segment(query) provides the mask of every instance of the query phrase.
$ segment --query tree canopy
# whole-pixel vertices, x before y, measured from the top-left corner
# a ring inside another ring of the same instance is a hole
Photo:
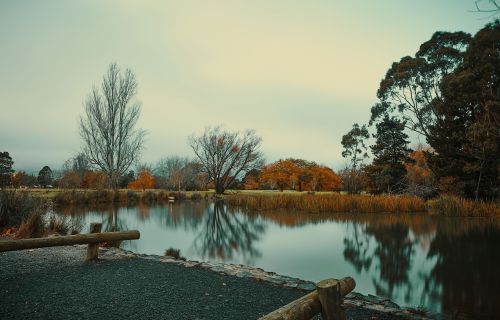
[[[49,166],[45,166],[39,171],[38,178],[38,183],[43,187],[47,187],[47,186],[52,184],[53,178],[53,173],[50,167]]]
[[[204,172],[208,175],[209,179],[213,182],[217,193],[223,193],[236,179],[245,175],[248,171],[262,167],[263,161],[263,156],[260,150],[262,139],[256,135],[255,130],[247,130],[243,132],[225,130],[220,126],[206,128],[203,134],[199,136],[192,135],[189,139],[189,143],[196,156],[202,164]]]
[[[372,107],[370,122],[374,122],[387,113],[397,116],[405,123],[405,127],[428,139],[430,134],[429,127],[433,125],[437,119],[436,102],[441,99],[440,83],[443,78],[450,73],[462,62],[464,53],[471,38],[469,34],[462,32],[436,32],[429,41],[423,43],[414,57],[406,56],[401,58],[399,62],[394,62],[380,83],[377,95],[380,101]]]
[[[319,165],[314,162],[307,161],[302,159],[287,159],[285,160],[279,160],[264,167],[259,175],[260,183],[266,184],[272,189],[277,188],[281,191],[287,190],[308,191],[329,191],[340,190],[342,185],[339,176],[331,169],[325,166]]]
[[[428,154],[430,167],[439,179],[447,180],[452,179],[461,186],[463,194],[470,197],[498,197],[500,192],[499,185],[500,151],[499,147],[500,137],[500,23],[498,20],[493,23],[488,24],[473,37],[464,56],[463,62],[457,67],[455,71],[443,79],[440,87],[443,93],[442,99],[436,103],[437,120],[430,130],[431,134],[428,141],[434,152]]]
[[[352,168],[356,169],[357,167],[368,155],[366,152],[367,148],[364,142],[369,136],[368,130],[365,125],[359,126],[359,124],[355,123],[350,131],[342,137],[341,143],[343,147],[342,156],[345,158],[350,158],[350,161]]]

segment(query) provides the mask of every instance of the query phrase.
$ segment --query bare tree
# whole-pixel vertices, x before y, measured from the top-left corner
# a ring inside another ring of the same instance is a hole
[[[80,177],[83,177],[85,173],[91,169],[90,166],[89,161],[85,154],[81,152],[78,153],[78,154],[71,158],[65,161],[62,167],[62,171],[65,172],[73,172],[77,173]]]
[[[158,162],[154,171],[157,175],[165,179],[166,185],[169,189],[177,189],[179,192],[186,182],[185,175],[186,168],[189,163],[189,158],[177,156],[176,155],[163,158]]]
[[[221,126],[215,127],[207,127],[202,136],[191,136],[189,139],[189,144],[202,164],[205,172],[208,174],[210,180],[214,182],[216,193],[222,193],[239,177],[243,175],[250,170],[260,168],[263,163],[263,155],[259,150],[261,145],[262,139],[256,135],[255,130],[247,130],[243,132],[232,132],[223,130]]]
[[[83,151],[91,164],[106,173],[113,188],[117,188],[119,179],[138,158],[142,149],[145,131],[141,129],[134,129],[139,117],[141,108],[139,102],[132,101],[137,91],[137,84],[135,76],[131,70],[127,69],[122,72],[116,64],[111,64],[107,73],[104,77],[100,88],[94,87],[85,102],[85,114],[80,119],[80,134],[83,140]]]
[[[476,10],[473,12],[478,12],[491,13],[494,15],[500,13],[500,4],[496,2],[498,1],[496,0],[489,0],[485,1],[481,0],[476,0],[475,2]],[[488,5],[484,6],[484,2],[486,2],[490,4]]]

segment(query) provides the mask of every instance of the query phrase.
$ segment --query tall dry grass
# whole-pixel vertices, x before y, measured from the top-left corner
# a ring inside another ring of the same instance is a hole
[[[498,202],[487,202],[479,200],[469,200],[453,196],[445,196],[443,195],[436,199],[428,201],[429,207],[429,211],[434,214],[438,214],[453,217],[451,216],[466,217],[500,217],[500,207]]]
[[[183,192],[169,192],[162,190],[149,190],[145,191],[123,190],[70,190],[57,193],[53,198],[54,204],[58,206],[85,205],[90,205],[113,204],[113,203],[130,205],[145,204],[150,204],[167,202],[171,196],[176,200],[187,200],[185,199],[197,200],[201,199],[201,195],[198,193],[193,193],[189,196]]]
[[[10,190],[0,191],[0,234],[4,230],[9,237],[20,238],[34,238],[56,233],[61,234],[76,233],[81,230],[81,225],[77,221],[64,216],[55,215],[52,210],[52,201],[46,198],[36,197],[29,192]],[[13,232],[9,231],[16,230]]]
[[[41,208],[45,208],[47,201],[41,198],[34,197],[28,192],[12,190],[2,190],[0,193],[0,229],[18,226],[29,219],[35,210]]]
[[[225,201],[229,206],[238,207],[247,210],[259,211],[278,210],[301,211],[315,213],[398,213],[421,212],[427,211],[425,201],[418,197],[414,196],[401,196],[389,195],[381,196],[327,194],[311,195],[313,194],[298,195],[275,195],[271,196],[265,195],[243,195],[239,194],[225,197]]]

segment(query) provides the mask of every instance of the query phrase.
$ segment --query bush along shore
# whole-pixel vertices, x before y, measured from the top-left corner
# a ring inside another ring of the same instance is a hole
[[[217,195],[212,191],[188,192],[176,192],[161,190],[151,190],[141,191],[121,189],[117,190],[102,189],[104,190],[64,190],[52,193],[49,197],[55,206],[59,207],[75,205],[79,206],[113,204],[129,205],[163,203],[173,200],[206,200],[223,199],[230,207],[254,211],[284,210],[317,213],[410,213],[425,212],[447,216],[476,217],[500,217],[500,207],[499,202],[490,202],[478,200],[470,200],[454,196],[444,195],[426,201],[420,197],[408,195],[373,195],[326,193],[292,193],[258,192],[240,192]]]
[[[447,195],[426,201],[419,197],[406,195],[344,195],[336,193],[250,193],[242,192],[220,196],[216,195],[212,192],[172,192],[161,190],[136,191],[132,190],[75,190],[51,192],[49,197],[40,192],[5,190],[0,192],[0,233],[4,235],[15,234],[16,237],[34,237],[46,235],[50,233],[77,233],[82,228],[63,215],[55,215],[51,207],[61,208],[75,206],[125,205],[130,206],[142,204],[149,205],[171,201],[194,200],[206,200],[223,199],[229,207],[251,212],[281,211],[315,213],[392,213],[396,214],[411,213],[426,213],[451,217],[500,217],[500,207],[498,202],[475,201]]]

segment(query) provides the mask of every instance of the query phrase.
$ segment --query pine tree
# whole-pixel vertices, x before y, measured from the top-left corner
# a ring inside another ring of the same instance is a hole
[[[11,176],[14,171],[15,170],[12,170],[13,161],[9,154],[9,152],[0,152],[0,188],[3,188],[9,185],[10,185],[11,180]]]
[[[409,141],[408,136],[404,131],[405,127],[405,122],[385,114],[384,118],[376,124],[376,132],[373,136],[376,140],[375,144],[370,147],[374,156],[373,165],[367,166],[366,170],[371,179],[375,189],[378,192],[397,193],[403,191],[404,179],[406,172],[405,163],[411,161],[409,155],[412,150],[408,146]]]

